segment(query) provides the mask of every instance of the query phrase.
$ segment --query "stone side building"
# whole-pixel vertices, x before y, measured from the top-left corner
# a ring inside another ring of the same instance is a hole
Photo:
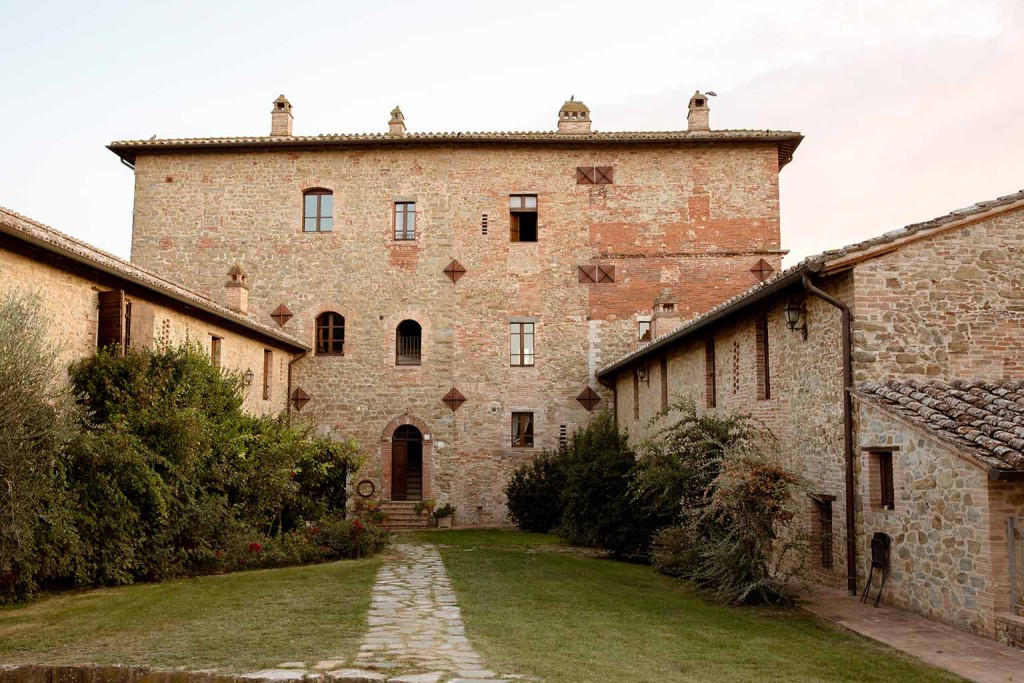
[[[51,329],[51,337],[59,346],[63,365],[94,354],[97,348],[114,342],[124,347],[153,347],[159,344],[177,345],[190,342],[201,344],[222,367],[239,372],[247,380],[243,407],[253,414],[278,415],[287,407],[289,363],[309,348],[286,333],[252,319],[245,314],[245,283],[223,276],[221,284],[235,311],[10,210],[0,208],[0,292],[33,295]]]
[[[1024,398],[1021,369],[1024,358],[1024,195],[1023,191],[803,261],[597,371],[597,378],[614,390],[617,422],[637,442],[650,434],[652,418],[678,396],[691,397],[705,410],[750,413],[763,420],[780,439],[783,454],[813,485],[802,524],[812,547],[815,581],[862,591],[869,572],[874,534],[886,534],[890,543],[890,569],[881,600],[972,631],[1024,645],[1024,621],[1012,607],[1011,580],[1017,575],[1019,595],[1024,588],[1020,557],[1010,565],[1008,519],[1024,527]]]
[[[385,134],[294,135],[292,105],[282,96],[273,103],[270,136],[114,142],[109,148],[136,172],[132,262],[216,299],[226,270],[237,261],[250,276],[250,312],[257,320],[292,334],[315,349],[294,364],[293,404],[318,424],[359,440],[373,458],[357,489],[388,502],[394,516],[421,498],[454,503],[457,525],[507,524],[503,487],[512,469],[539,449],[555,447],[607,399],[608,393],[594,381],[594,370],[637,345],[651,327],[650,301],[663,294],[676,302],[660,325],[701,313],[780,269],[778,174],[802,139],[798,133],[758,130],[710,130],[708,98],[697,92],[689,102],[687,130],[666,132],[594,132],[588,107],[572,99],[561,107],[555,132],[410,133],[397,106]]]

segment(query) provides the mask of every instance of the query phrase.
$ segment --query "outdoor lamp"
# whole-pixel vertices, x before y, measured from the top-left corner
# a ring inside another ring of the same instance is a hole
[[[784,316],[788,329],[793,331],[800,330],[804,340],[807,340],[807,333],[806,312],[804,304],[791,299],[784,310]]]
[[[249,367],[243,375],[243,382],[246,387],[250,386],[252,384],[254,377],[253,371]]]

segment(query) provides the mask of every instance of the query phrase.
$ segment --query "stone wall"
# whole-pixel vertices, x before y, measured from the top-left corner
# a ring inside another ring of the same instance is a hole
[[[60,345],[60,362],[66,367],[76,360],[90,356],[96,351],[99,301],[98,292],[114,288],[109,281],[55,266],[56,258],[45,261],[27,256],[16,249],[0,247],[0,292],[16,291],[36,295],[40,311],[50,326],[52,339]],[[232,328],[220,325],[205,317],[197,317],[170,306],[166,300],[140,291],[132,291],[126,295],[127,300],[152,305],[154,314],[153,343],[179,344],[198,341],[208,352],[212,335],[222,338],[222,367],[242,372],[251,368],[255,379],[245,393],[244,408],[251,413],[277,415],[286,408],[288,361],[293,357],[290,352],[248,337]],[[274,352],[270,400],[263,400],[263,362],[265,348]]]
[[[555,448],[563,426],[569,434],[591,416],[575,399],[592,382],[593,371],[637,343],[637,321],[665,287],[677,292],[683,315],[694,315],[757,282],[751,268],[762,258],[779,268],[778,165],[775,145],[681,147],[648,145],[587,147],[568,140],[560,148],[498,147],[425,147],[141,154],[137,157],[133,261],[202,292],[217,296],[225,272],[238,259],[249,274],[251,310],[263,321],[282,303],[295,314],[284,329],[312,343],[316,315],[327,310],[345,315],[345,356],[308,356],[295,365],[295,383],[313,398],[301,413],[358,440],[374,455],[365,475],[379,483],[387,456],[387,426],[402,415],[417,419],[430,431],[433,452],[431,496],[458,505],[457,525],[506,524],[503,486],[512,468],[541,448]],[[539,196],[539,242],[509,243],[508,194],[535,193]],[[326,234],[301,233],[302,191],[316,186],[334,191],[334,230]],[[524,318],[536,324],[536,364],[532,367],[509,367],[509,323]],[[395,327],[406,318],[423,326],[423,357],[421,366],[395,366]],[[416,241],[393,241],[392,205],[395,200],[416,201]],[[534,449],[511,448],[511,413],[532,410],[536,420]],[[576,166],[613,166],[614,185],[576,185]],[[578,283],[578,265],[615,267],[614,283]],[[454,386],[468,399],[455,413],[440,400]],[[466,274],[454,285],[442,271],[455,258],[466,268]]]
[[[902,246],[897,250],[862,263],[856,266],[856,312],[857,380],[868,379],[881,381],[890,376],[923,379],[1016,379],[1024,375],[1024,209],[1017,209]]]

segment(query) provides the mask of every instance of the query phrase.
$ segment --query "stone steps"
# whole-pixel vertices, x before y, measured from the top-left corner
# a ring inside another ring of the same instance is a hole
[[[415,510],[418,501],[381,501],[380,508],[387,516],[387,521],[382,525],[389,530],[404,530],[427,529],[433,527],[433,518],[426,511],[418,515]]]

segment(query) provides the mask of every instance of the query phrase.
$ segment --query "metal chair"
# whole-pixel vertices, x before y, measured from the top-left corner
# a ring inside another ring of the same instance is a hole
[[[891,538],[887,534],[880,532],[873,533],[871,544],[871,566],[868,578],[860,602],[866,602],[872,582],[874,570],[878,569],[881,573],[881,583],[873,605],[878,607],[888,573],[890,561]]]

